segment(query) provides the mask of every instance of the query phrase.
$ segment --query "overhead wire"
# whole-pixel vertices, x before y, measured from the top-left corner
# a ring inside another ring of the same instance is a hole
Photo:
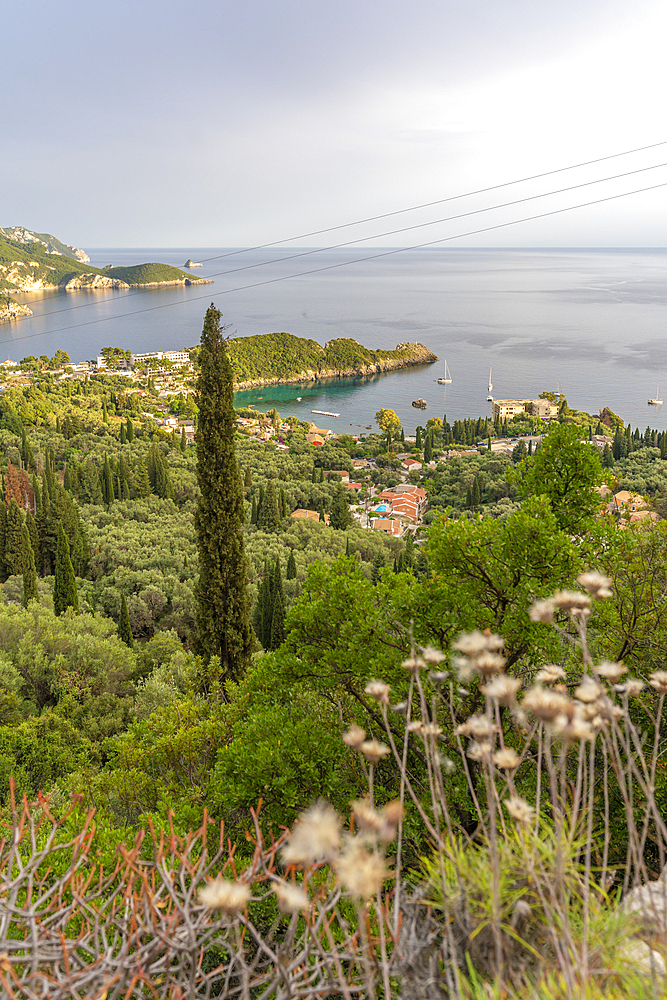
[[[626,192],[622,192],[571,206],[567,206],[534,215],[508,221],[406,247],[395,248],[346,261],[341,261],[293,274],[280,276],[215,292],[212,297],[216,297],[327,271],[394,255],[410,250],[421,249],[464,238],[498,230],[512,226],[553,216],[576,210],[667,187],[667,181]],[[49,335],[153,312],[180,304],[172,302],[129,312],[94,319],[48,331]],[[0,345],[11,344],[46,335],[47,330],[42,332],[0,341]],[[188,302],[211,298],[211,292],[205,295],[188,297]]]
[[[589,166],[667,145],[667,139],[658,142],[562,167],[451,196],[441,199],[346,223],[251,247],[243,248],[202,259],[201,263],[269,248],[316,236],[399,215],[498,190],[565,172]],[[319,248],[297,256],[303,256],[329,249],[340,248],[344,246],[379,238],[378,236],[370,236],[354,241],[350,241],[327,248]],[[62,310],[55,310],[50,313],[42,313],[39,315],[51,315],[62,312],[89,307],[97,303],[82,303],[76,306],[70,306]],[[42,300],[60,296],[60,291],[42,296]],[[141,289],[130,289],[128,295],[141,294]],[[271,261],[249,266],[263,266],[276,261]],[[215,277],[234,272],[230,271],[211,275]],[[451,219],[464,217],[464,215],[451,217]],[[493,210],[494,206],[487,210]],[[436,223],[424,223],[427,225]]]
[[[301,251],[285,256],[277,257],[210,274],[209,278],[221,277],[279,263],[283,264],[292,260],[353,246],[373,240],[380,239],[467,218],[553,196],[666,167],[667,161],[661,163],[624,172],[606,177],[588,181],[490,206],[473,210],[455,215],[416,224],[336,244]],[[42,312],[39,317],[60,314],[82,308],[90,308],[91,302]]]

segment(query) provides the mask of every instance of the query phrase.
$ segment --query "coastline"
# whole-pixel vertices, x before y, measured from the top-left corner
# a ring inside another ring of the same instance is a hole
[[[309,382],[314,383],[330,379],[341,378],[357,378],[405,368],[434,363],[439,359],[432,351],[418,343],[411,356],[381,361],[369,364],[339,369],[305,370],[287,378],[261,379],[249,380],[234,383],[234,391],[247,390],[275,385],[284,385]]]

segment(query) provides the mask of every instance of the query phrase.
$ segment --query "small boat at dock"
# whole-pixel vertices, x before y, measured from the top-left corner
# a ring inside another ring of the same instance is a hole
[[[337,418],[340,417],[340,413],[336,412],[317,410],[312,408],[311,413],[319,415],[323,415]]]

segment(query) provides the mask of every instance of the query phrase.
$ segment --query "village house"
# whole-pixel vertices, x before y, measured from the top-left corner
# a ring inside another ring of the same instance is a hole
[[[384,531],[385,533],[394,537],[401,537],[404,531],[404,526],[399,519],[374,518],[372,521],[372,529]]]
[[[407,458],[401,462],[402,468],[408,472],[421,471],[423,467],[421,462],[413,458]]]
[[[495,400],[493,404],[493,421],[511,419],[522,412],[541,419],[550,419],[558,416],[559,406],[547,399],[506,399],[504,400]]]
[[[341,480],[344,484],[348,485],[350,480],[350,474],[345,470],[329,470],[326,474],[327,478],[332,474],[341,476]]]
[[[291,517],[299,519],[306,519],[320,522],[320,514],[316,511],[304,509],[297,509],[291,513]],[[325,514],[325,524],[330,525],[330,518],[328,514]]]
[[[638,511],[648,509],[648,504],[643,497],[636,493],[633,493],[626,490],[622,490],[615,494],[610,503],[610,510],[616,514],[631,515]]]

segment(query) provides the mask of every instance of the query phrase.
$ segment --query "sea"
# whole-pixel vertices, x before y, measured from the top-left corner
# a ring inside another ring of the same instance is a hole
[[[318,251],[309,248],[236,250],[188,247],[184,248],[108,248],[86,249],[96,267],[158,261],[182,267],[188,258],[203,264],[190,273],[214,280],[212,285],[106,292],[47,292],[16,295],[35,315],[0,328],[0,353],[15,360],[66,350],[73,362],[93,359],[104,346],[119,346],[137,352],[190,347],[198,343],[205,311],[212,301],[221,311],[230,336],[286,332],[322,343],[347,336],[370,348],[394,349],[401,342],[421,342],[438,356],[438,362],[370,377],[268,387],[236,393],[236,405],[293,415],[342,433],[367,433],[379,408],[393,408],[408,432],[432,416],[452,420],[489,415],[488,382],[495,398],[534,397],[547,390],[563,392],[570,406],[593,413],[606,406],[634,426],[667,429],[667,406],[648,405],[648,399],[667,395],[667,249],[430,249],[397,251],[384,248]],[[437,384],[446,360],[453,381],[444,387]],[[416,410],[410,403],[421,397],[428,409]],[[338,418],[313,414],[313,410],[335,412]]]

